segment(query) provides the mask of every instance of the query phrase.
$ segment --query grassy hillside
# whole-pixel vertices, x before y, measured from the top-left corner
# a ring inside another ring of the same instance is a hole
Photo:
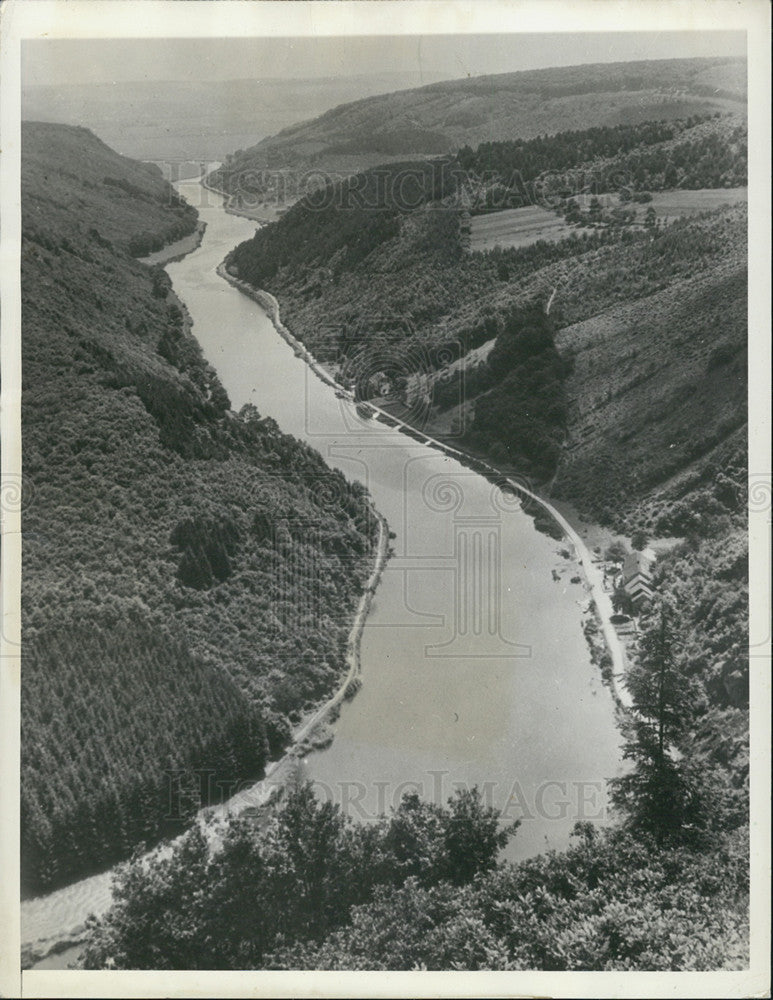
[[[138,240],[166,241],[195,225],[195,213],[178,204],[157,171],[114,154],[88,131],[33,123],[23,127],[22,253],[24,474],[35,500],[24,512],[22,715],[22,842],[25,891],[49,888],[126,856],[137,843],[175,831],[196,806],[239,780],[258,776],[268,755],[287,743],[290,723],[334,688],[342,671],[346,638],[369,564],[374,525],[367,497],[325,466],[320,456],[250,408],[235,416],[214,371],[205,363],[165,273],[131,259]]]
[[[260,172],[322,170],[341,177],[390,160],[447,153],[465,146],[506,139],[526,139],[567,130],[635,123],[655,119],[665,120],[728,110],[743,113],[746,97],[745,61],[735,58],[702,58],[591,65],[537,70],[439,83],[416,89],[373,97],[336,107],[315,119],[292,126],[227,159],[223,167],[210,176],[213,183],[232,194],[242,194],[247,207],[274,196]],[[288,180],[287,196],[294,201],[292,185]]]

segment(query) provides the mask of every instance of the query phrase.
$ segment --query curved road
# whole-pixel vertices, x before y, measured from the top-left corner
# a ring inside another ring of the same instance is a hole
[[[463,462],[469,462],[473,457],[477,469],[484,469],[491,474],[505,479],[508,484],[540,505],[557,523],[573,546],[598,612],[606,645],[612,660],[612,672],[615,695],[620,704],[626,708],[633,707],[630,694],[624,684],[626,661],[624,648],[611,621],[613,610],[610,595],[604,590],[602,577],[586,544],[564,516],[546,500],[518,482],[509,478],[488,463],[435,439],[400,420],[371,402],[367,402],[370,408],[393,426]],[[258,290],[230,274],[222,263],[217,272],[226,280],[255,301],[267,312],[278,332],[306,362],[319,378],[336,389],[339,394],[354,403],[354,394],[341,386],[310,352],[281,322],[279,304],[275,297],[262,289]]]

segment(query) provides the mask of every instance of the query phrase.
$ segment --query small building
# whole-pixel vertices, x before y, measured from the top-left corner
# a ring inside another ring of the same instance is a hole
[[[623,564],[622,579],[623,588],[630,597],[637,612],[643,604],[651,599],[653,595],[652,580],[652,570],[653,560],[647,555],[641,552],[634,552],[626,556]]]

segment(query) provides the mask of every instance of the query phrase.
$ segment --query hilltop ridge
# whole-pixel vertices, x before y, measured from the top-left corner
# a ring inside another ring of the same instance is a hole
[[[398,158],[437,155],[452,152],[464,145],[507,139],[527,139],[568,129],[583,129],[604,125],[629,124],[649,119],[674,119],[718,111],[744,116],[746,93],[746,65],[743,59],[713,57],[583,65],[533,70],[433,83],[419,88],[370,97],[335,107],[318,117],[290,127],[226,158],[224,165],[209,176],[212,184],[230,194],[255,195],[254,202],[267,190],[251,172],[323,170],[340,177]]]

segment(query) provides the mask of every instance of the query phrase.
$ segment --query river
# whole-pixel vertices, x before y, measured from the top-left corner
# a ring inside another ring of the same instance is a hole
[[[361,691],[341,709],[332,745],[307,757],[303,766],[321,794],[341,803],[349,814],[365,821],[390,808],[409,789],[443,803],[457,786],[479,785],[488,801],[523,823],[506,851],[513,860],[565,845],[578,817],[603,821],[606,779],[620,772],[621,754],[613,700],[591,660],[581,623],[589,599],[568,546],[539,533],[518,503],[449,457],[375,420],[359,417],[352,404],[319,379],[280,336],[261,308],[217,275],[215,269],[232,247],[254,234],[255,223],[223,211],[221,197],[193,181],[180,183],[180,192],[195,205],[207,227],[200,248],[167,268],[176,292],[186,304],[204,354],[215,367],[235,409],[251,402],[285,431],[311,443],[334,466],[367,486],[394,534],[392,556],[383,575],[363,633],[361,649]],[[22,904],[23,942],[61,935],[110,902],[108,873]]]

